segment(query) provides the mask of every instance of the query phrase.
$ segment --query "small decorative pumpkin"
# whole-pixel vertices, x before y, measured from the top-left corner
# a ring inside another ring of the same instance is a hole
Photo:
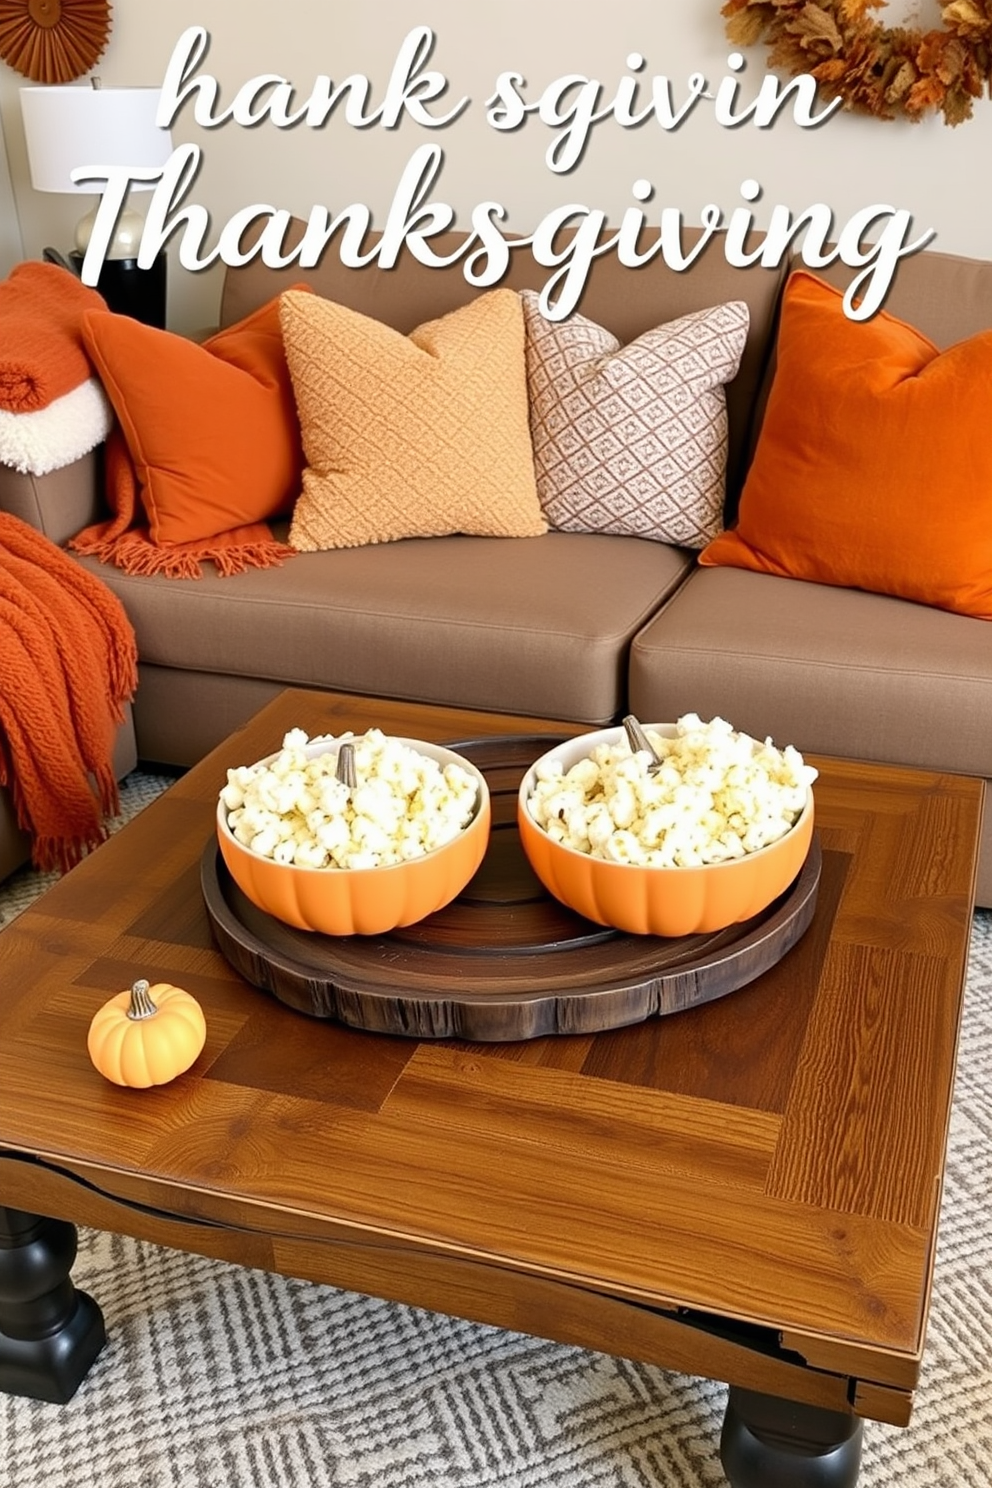
[[[201,1007],[189,993],[168,983],[150,984],[142,979],[135,982],[130,990],[119,993],[100,1008],[91,1021],[87,1041],[88,1054],[96,1069],[109,1080],[119,1085],[138,1088],[167,1083],[191,1067],[203,1048],[206,1036],[206,1025]]]

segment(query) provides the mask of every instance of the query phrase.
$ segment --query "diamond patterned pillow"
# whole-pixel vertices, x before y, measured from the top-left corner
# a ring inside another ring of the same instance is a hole
[[[306,466],[289,533],[290,546],[303,551],[350,547],[405,538],[464,534],[480,536],[536,536],[548,530],[537,497],[529,428],[522,309],[517,293],[498,288],[404,336],[391,327],[317,295],[288,291],[281,296],[280,311],[285,351],[300,419]]]
[[[746,303],[737,301],[694,312],[648,332],[623,347],[610,332],[577,313],[564,322],[548,322],[540,312],[538,294],[522,291],[531,428],[540,503],[551,526],[563,530],[633,535],[699,550],[722,529],[728,437],[725,386],[737,373],[750,322]]]

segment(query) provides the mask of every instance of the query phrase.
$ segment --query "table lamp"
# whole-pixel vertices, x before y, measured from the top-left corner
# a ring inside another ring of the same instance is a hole
[[[173,153],[170,131],[155,124],[161,89],[152,87],[104,88],[94,79],[92,85],[27,87],[19,90],[32,187],[37,191],[97,195],[97,201],[77,225],[70,260],[79,271],[99,207],[99,193],[92,182],[73,183],[71,171],[84,166],[112,166],[160,170]],[[157,326],[165,326],[166,258],[162,253],[148,270],[139,269],[136,261],[144,224],[143,214],[125,205],[118,218],[97,286],[110,308]],[[130,189],[135,192],[154,190],[155,182],[135,181]]]

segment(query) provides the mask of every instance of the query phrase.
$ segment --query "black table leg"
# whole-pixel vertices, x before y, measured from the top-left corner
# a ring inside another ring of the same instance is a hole
[[[0,1391],[60,1404],[70,1399],[107,1340],[102,1313],[90,1296],[75,1289],[69,1274],[76,1255],[77,1231],[72,1224],[0,1206]]]
[[[721,1438],[721,1460],[731,1488],[855,1488],[859,1471],[864,1422],[857,1416],[793,1402],[731,1386]]]

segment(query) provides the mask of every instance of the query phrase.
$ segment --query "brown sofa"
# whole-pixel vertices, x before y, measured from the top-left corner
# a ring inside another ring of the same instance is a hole
[[[722,715],[741,728],[803,749],[992,777],[992,625],[892,598],[726,568],[700,568],[689,551],[637,538],[554,532],[535,538],[438,537],[296,556],[283,566],[221,579],[209,568],[199,581],[132,576],[92,559],[81,560],[120,596],[136,629],[141,665],[133,722],[141,760],[182,766],[193,762],[286,684],[452,703],[602,724],[631,708],[644,718],[666,719],[687,711]],[[657,262],[634,274],[608,256],[593,265],[581,309],[624,341],[685,312],[732,299],[747,300],[751,325],[740,372],[728,389],[730,424],[727,513],[732,518],[774,368],[775,315],[789,267],[730,269],[712,244],[688,272],[676,273]],[[406,332],[472,297],[459,269],[426,269],[407,255],[395,270],[343,270],[330,253],[317,271],[272,270],[257,262],[225,273],[220,319],[226,326],[298,281]],[[902,263],[886,306],[944,346],[992,325],[992,263],[927,252]],[[0,467],[0,509],[13,511],[60,542],[103,514],[98,455],[38,480]],[[504,284],[540,287],[549,272],[520,255]],[[985,831],[978,902],[992,906],[992,824]],[[5,828],[0,810],[0,873]]]

